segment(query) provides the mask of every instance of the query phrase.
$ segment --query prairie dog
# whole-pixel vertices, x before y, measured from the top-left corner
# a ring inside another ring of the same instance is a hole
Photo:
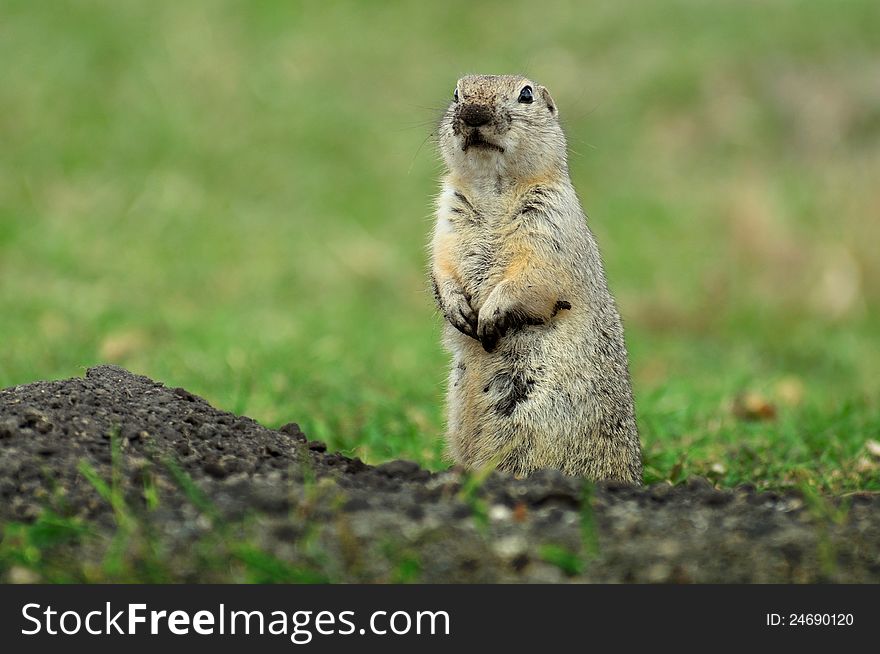
[[[439,149],[447,170],[436,203],[436,221],[431,244],[431,279],[435,300],[445,319],[443,341],[452,356],[447,402],[447,449],[454,462],[467,468],[495,467],[522,477],[539,468],[555,468],[569,474],[641,484],[642,467],[623,330],[616,304],[610,294],[598,248],[569,177],[566,140],[558,119],[558,108],[546,88],[522,76],[471,75],[459,80],[438,128]]]

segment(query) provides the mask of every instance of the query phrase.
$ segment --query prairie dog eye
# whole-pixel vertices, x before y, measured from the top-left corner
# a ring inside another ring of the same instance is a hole
[[[453,97],[454,102],[458,102],[459,100],[459,93],[457,88],[454,90]]]
[[[534,98],[533,95],[533,91],[532,87],[527,85],[521,91],[519,95],[518,102],[528,104],[532,103]]]

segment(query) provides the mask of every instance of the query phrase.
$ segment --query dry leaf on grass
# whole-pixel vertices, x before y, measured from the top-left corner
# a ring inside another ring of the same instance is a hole
[[[754,392],[745,392],[737,396],[734,400],[732,410],[734,415],[740,419],[754,421],[767,420],[771,420],[775,418],[777,413],[776,407],[761,394]]]

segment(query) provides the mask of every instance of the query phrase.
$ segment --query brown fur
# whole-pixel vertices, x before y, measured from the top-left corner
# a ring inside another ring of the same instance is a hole
[[[472,469],[492,465],[521,476],[546,466],[593,479],[616,479],[637,484],[641,482],[641,461],[622,325],[613,299],[608,290],[601,258],[568,175],[565,138],[558,121],[558,109],[546,89],[520,76],[468,76],[457,82],[459,100],[451,104],[438,126],[440,150],[448,170],[437,203],[437,217],[432,244],[432,279],[436,301],[446,320],[444,342],[453,358],[448,390],[448,452],[456,462]],[[533,88],[532,103],[517,102],[525,85]]]

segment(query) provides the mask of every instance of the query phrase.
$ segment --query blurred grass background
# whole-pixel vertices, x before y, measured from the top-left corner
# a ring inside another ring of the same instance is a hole
[[[272,427],[295,420],[313,437],[373,463],[402,456],[442,469],[442,406],[446,358],[425,277],[427,236],[440,167],[429,134],[458,77],[469,72],[524,72],[552,89],[570,138],[572,175],[597,235],[626,325],[648,481],[703,474],[722,484],[750,481],[764,487],[808,483],[825,490],[880,489],[880,315],[880,4],[876,0],[565,2],[178,2],[1,0],[0,16],[0,386],[79,375],[89,366],[108,361],[200,394],[219,407],[247,414]]]

